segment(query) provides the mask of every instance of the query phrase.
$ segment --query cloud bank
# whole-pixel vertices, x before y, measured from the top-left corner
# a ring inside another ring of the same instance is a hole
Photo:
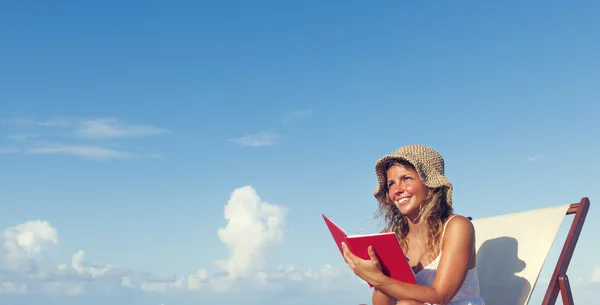
[[[215,260],[212,265],[202,266],[185,276],[152,275],[142,271],[134,271],[121,266],[86,261],[83,249],[70,256],[70,262],[44,269],[37,265],[47,249],[59,245],[59,233],[48,221],[35,220],[5,228],[1,234],[0,267],[0,300],[4,297],[47,295],[67,297],[90,296],[121,296],[133,293],[160,296],[178,295],[197,300],[212,297],[260,295],[269,294],[274,297],[291,297],[322,293],[347,292],[364,285],[346,270],[337,270],[328,264],[318,269],[298,270],[291,264],[269,264],[269,248],[277,245],[284,237],[284,224],[288,212],[285,207],[263,201],[251,186],[245,186],[234,190],[224,208],[224,217],[227,221],[225,226],[217,229],[216,233],[228,251],[227,257]]]

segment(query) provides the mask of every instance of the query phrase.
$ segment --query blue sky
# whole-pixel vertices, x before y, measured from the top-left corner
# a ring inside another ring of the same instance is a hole
[[[600,285],[599,249],[592,236],[600,229],[596,207],[599,158],[598,131],[600,64],[599,3],[589,1],[573,4],[555,1],[435,3],[431,1],[372,3],[361,1],[284,3],[272,1],[221,1],[217,3],[181,1],[175,3],[106,1],[96,3],[34,1],[5,3],[0,10],[0,184],[0,226],[5,244],[12,242],[17,248],[0,250],[4,271],[10,263],[22,272],[60,270],[53,285],[7,274],[0,299],[26,305],[55,300],[57,304],[184,304],[228,300],[259,304],[275,300],[280,304],[335,303],[368,303],[370,290],[349,273],[322,222],[323,212],[352,233],[376,231],[378,223],[372,219],[376,205],[371,193],[376,184],[372,167],[377,159],[403,145],[415,143],[430,145],[445,155],[447,175],[455,185],[454,199],[457,212],[478,218],[574,202],[587,195],[593,204],[570,270],[577,302],[591,302],[591,289]],[[221,274],[224,270],[245,274],[233,283]],[[262,282],[266,287],[248,293]],[[266,230],[251,231],[262,223]],[[250,281],[247,274],[264,279]]]

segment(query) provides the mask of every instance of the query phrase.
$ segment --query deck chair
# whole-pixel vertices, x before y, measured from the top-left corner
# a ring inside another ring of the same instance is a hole
[[[560,291],[564,305],[573,305],[573,298],[566,273],[590,205],[589,199],[584,197],[579,203],[569,204],[553,207],[506,215],[496,216],[472,220],[476,231],[477,271],[479,276],[481,293],[486,305],[528,305],[533,290],[556,237],[566,215],[574,214],[574,218],[543,299],[542,305],[554,305]]]

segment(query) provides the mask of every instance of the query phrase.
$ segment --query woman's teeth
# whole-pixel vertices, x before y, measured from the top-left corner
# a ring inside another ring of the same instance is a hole
[[[409,201],[410,199],[410,197],[403,197],[405,198],[401,198],[396,201],[397,204],[403,204]]]

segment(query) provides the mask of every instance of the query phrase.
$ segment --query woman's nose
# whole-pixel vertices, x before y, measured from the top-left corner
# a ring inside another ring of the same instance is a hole
[[[398,186],[394,186],[391,193],[395,195],[398,195],[403,193],[404,191],[402,186],[400,185],[396,185]]]

